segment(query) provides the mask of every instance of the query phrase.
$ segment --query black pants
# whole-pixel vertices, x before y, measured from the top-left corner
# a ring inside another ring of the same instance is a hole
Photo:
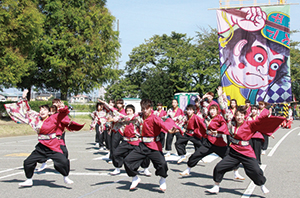
[[[264,138],[265,141],[263,142],[262,146],[262,150],[267,150],[268,146],[269,138],[270,137],[264,134],[262,134]]]
[[[214,181],[220,183],[222,180],[225,173],[232,170],[235,167],[241,163],[242,163],[246,174],[255,184],[260,186],[265,184],[266,180],[266,179],[263,174],[263,172],[260,168],[256,159],[255,158],[251,158],[241,154],[234,150],[234,149],[230,148],[230,153],[226,156],[215,166],[213,176]]]
[[[186,153],[186,146],[188,142],[189,141],[193,142],[195,150],[197,150],[202,144],[201,140],[199,138],[192,136],[190,136],[185,133],[184,133],[183,137],[182,135],[178,136],[177,141],[175,143],[175,147],[177,151],[178,155],[185,155]]]
[[[40,143],[38,143],[35,148],[35,149],[24,161],[24,169],[26,177],[27,178],[32,178],[37,162],[41,163],[47,160],[48,159],[52,159],[54,164],[54,168],[60,173],[64,176],[68,176],[70,169],[70,164],[68,159],[62,153],[56,152],[52,150]]]
[[[99,147],[101,147],[105,146],[104,143],[105,139],[105,135],[104,132],[100,133],[99,126],[98,122],[95,127],[96,134],[95,137],[95,142],[98,143],[99,143]]]
[[[206,138],[203,138],[202,140],[202,144],[189,158],[187,163],[188,167],[192,168],[192,167],[196,166],[199,161],[206,156],[209,155],[214,152],[222,158],[223,158],[228,154],[229,150],[227,146],[222,147],[214,145]]]
[[[172,150],[172,142],[175,135],[176,135],[176,140],[177,142],[178,136],[182,136],[181,135],[180,133],[176,133],[170,134],[172,133],[167,133],[166,144],[165,150],[170,151]]]
[[[160,141],[162,145],[162,148],[164,148],[165,144],[165,133],[163,132],[162,131],[159,135]]]
[[[149,148],[143,143],[142,142],[138,145],[140,146],[135,147],[133,151],[125,158],[124,164],[126,172],[127,172],[128,176],[133,177],[137,175],[138,173],[137,171],[139,167],[147,157],[151,160],[153,164],[155,169],[156,169],[155,174],[156,175],[166,178],[168,176],[167,173],[168,167],[162,152],[161,151],[153,150]]]
[[[112,159],[114,152],[120,143],[123,139],[123,136],[118,132],[112,132],[111,134],[111,138],[110,153],[110,157],[108,158]]]
[[[254,151],[254,152],[256,156],[256,158],[259,164],[261,164],[261,152],[262,148],[263,140],[258,138],[251,138],[249,142]]]
[[[60,147],[62,151],[64,156],[68,159],[68,151],[66,145],[60,145]],[[41,161],[38,163],[45,163],[48,159],[43,160],[45,161]]]
[[[132,145],[125,141],[124,141],[114,150],[113,159],[112,157],[113,165],[117,168],[121,168],[124,162],[125,157],[137,146]],[[150,163],[150,159],[148,157],[142,162],[141,167],[144,168],[148,168]]]

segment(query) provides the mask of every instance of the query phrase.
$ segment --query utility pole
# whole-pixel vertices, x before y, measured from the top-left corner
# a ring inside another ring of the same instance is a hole
[[[119,19],[117,19],[117,26],[118,38],[118,42],[120,42],[119,33]],[[119,67],[119,56],[117,56],[117,71]]]

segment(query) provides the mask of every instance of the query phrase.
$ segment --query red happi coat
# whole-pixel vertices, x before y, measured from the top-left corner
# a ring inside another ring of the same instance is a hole
[[[154,115],[155,115],[161,118],[167,115],[167,112],[162,109],[160,112],[158,110],[154,111]]]
[[[261,140],[265,141],[264,138],[264,137],[261,133],[257,131],[257,132],[253,134],[252,138],[259,139],[263,139]],[[249,121],[254,120],[258,117],[258,115],[254,117],[249,116],[248,118],[247,116],[247,120],[251,120]]]
[[[186,128],[186,130],[189,130],[194,131],[194,134],[193,134],[185,133],[190,136],[194,136],[200,138],[200,139],[204,136],[206,135],[206,126],[203,121],[200,117],[194,114],[193,114],[191,118],[190,118],[185,122]]]
[[[159,117],[154,115],[155,114],[151,114],[145,119],[143,118],[139,120],[140,125],[142,129],[141,130],[141,136],[144,137],[157,137],[161,132],[162,131],[166,132],[173,128],[175,125],[174,121],[171,119],[167,119],[164,123]],[[160,141],[153,141],[155,142],[147,143],[143,143],[149,148],[155,150],[162,151],[162,146]]]
[[[139,129],[140,128],[132,123],[129,123],[129,124],[125,126],[123,134],[124,137],[131,138],[135,138],[140,137]],[[141,141],[140,140],[140,139],[136,141],[129,141],[128,143],[132,145],[138,146]]]
[[[116,114],[117,116],[113,118],[119,120],[115,120],[116,124],[116,126],[121,127],[119,126],[123,124],[127,124],[131,123],[139,128],[141,137],[147,137],[156,138],[161,132],[162,131],[167,131],[171,129],[176,126],[176,125],[173,120],[169,118],[164,122],[162,119],[152,113],[146,118],[144,118],[143,114],[136,114],[133,116],[124,116],[121,114]],[[148,143],[144,142],[145,145],[150,148],[154,150],[162,151],[162,146],[160,141],[155,141]]]
[[[211,130],[216,131],[220,134],[222,134],[229,135],[228,126],[227,128],[227,123],[223,117],[219,114],[218,114],[208,123],[207,130]],[[213,144],[217,146],[223,147],[227,145],[227,144],[223,139],[223,137],[216,137],[206,134],[206,136],[205,137]]]
[[[238,127],[230,127],[230,133],[233,138],[239,140],[244,141],[248,141],[252,138],[253,134],[257,131],[263,131],[260,133],[263,133],[269,135],[273,134],[279,127],[279,126],[285,118],[281,117],[272,116],[268,117],[268,111],[263,111],[256,119],[252,121],[246,120],[243,124]],[[236,151],[248,157],[255,158],[256,158],[255,154],[251,145],[245,146],[240,145],[231,143],[230,146],[232,148]]]
[[[246,113],[245,117],[247,118],[251,113],[251,106],[249,106],[246,111]]]

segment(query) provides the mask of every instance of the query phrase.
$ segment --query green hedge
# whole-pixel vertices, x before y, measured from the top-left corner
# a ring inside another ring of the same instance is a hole
[[[69,104],[74,108],[72,109],[76,111],[87,112],[91,112],[95,111],[96,107],[95,108],[95,104],[89,104],[91,105],[85,104]]]

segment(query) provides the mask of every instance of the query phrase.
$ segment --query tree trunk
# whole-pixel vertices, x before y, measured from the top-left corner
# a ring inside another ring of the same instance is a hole
[[[67,100],[67,92],[65,92],[61,91],[61,100]]]
[[[28,88],[26,89],[28,89],[27,100],[30,101],[31,97],[31,90],[32,92],[31,86]]]

